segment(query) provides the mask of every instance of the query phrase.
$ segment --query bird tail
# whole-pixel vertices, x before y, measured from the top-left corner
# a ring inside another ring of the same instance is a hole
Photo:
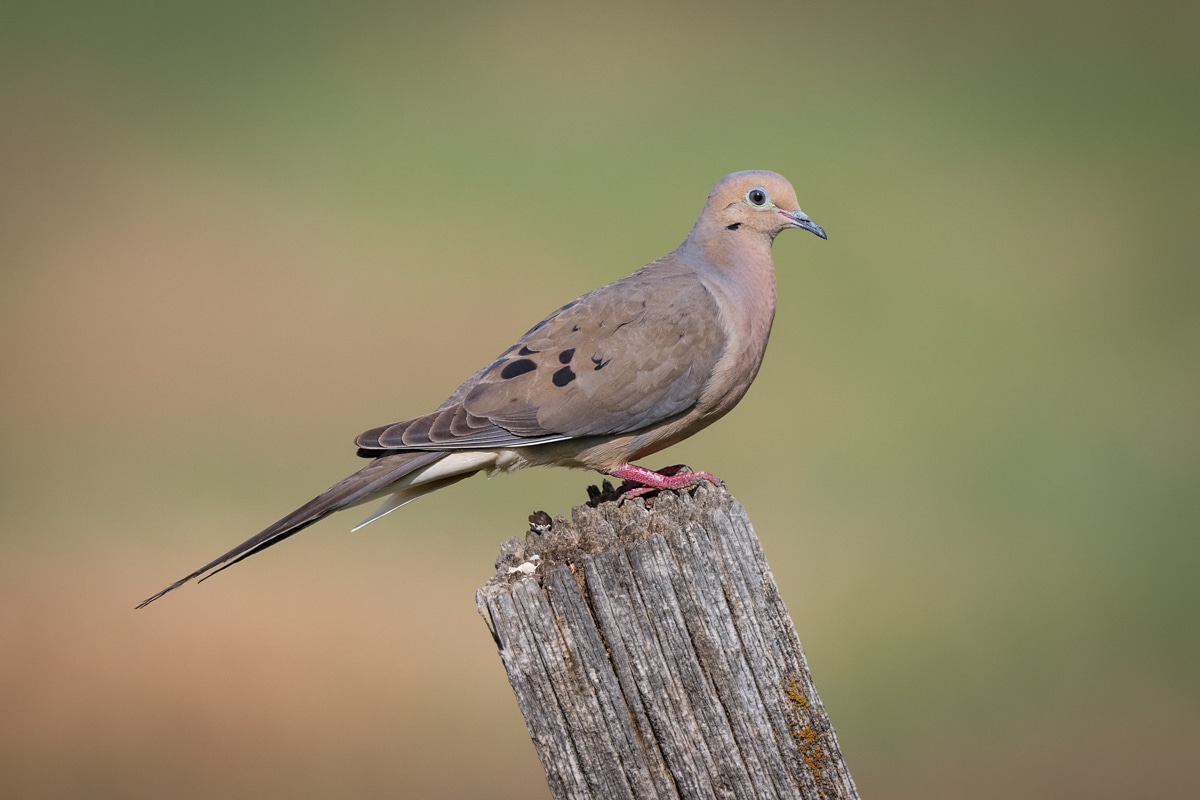
[[[336,511],[375,499],[391,492],[384,505],[357,528],[418,497],[454,483],[488,466],[485,461],[456,458],[443,451],[417,451],[391,454],[379,457],[362,469],[336,484],[315,498],[236,547],[140,603],[137,608],[142,608],[191,580],[198,578],[202,581],[250,556],[283,540]],[[439,465],[444,458],[448,463]]]

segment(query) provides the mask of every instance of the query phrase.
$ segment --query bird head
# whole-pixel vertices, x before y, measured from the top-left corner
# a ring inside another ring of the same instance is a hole
[[[777,173],[766,171],[743,171],[726,176],[713,188],[700,219],[711,235],[720,229],[734,233],[765,236],[771,240],[782,231],[791,228],[802,228],[822,238],[827,238],[825,231],[801,210],[793,188],[787,180]]]

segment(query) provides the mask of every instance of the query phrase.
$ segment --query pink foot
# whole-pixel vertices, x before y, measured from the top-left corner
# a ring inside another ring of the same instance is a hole
[[[621,487],[620,495],[625,498],[635,497],[659,490],[684,488],[706,480],[718,486],[724,486],[723,481],[710,473],[690,470],[685,465],[675,465],[655,471],[635,465],[629,464],[606,474],[623,479],[627,483]],[[627,488],[630,483],[636,485]]]

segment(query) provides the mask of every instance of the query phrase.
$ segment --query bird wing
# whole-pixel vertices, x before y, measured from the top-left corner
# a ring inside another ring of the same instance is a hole
[[[584,436],[620,435],[644,429],[690,409],[698,401],[726,344],[726,337],[713,296],[695,271],[663,259],[628,277],[587,294],[560,308],[529,331],[501,356],[462,385],[438,410],[421,417],[369,430],[356,439],[362,455],[373,456],[387,450],[443,450],[528,446]]]

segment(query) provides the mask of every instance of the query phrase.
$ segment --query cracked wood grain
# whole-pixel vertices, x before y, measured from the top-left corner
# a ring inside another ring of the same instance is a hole
[[[503,547],[495,575],[476,593],[479,610],[489,625],[554,798],[792,798],[832,800],[858,798],[831,723],[817,694],[801,645],[746,512],[726,490],[705,484],[690,492],[661,492],[649,510],[641,500],[576,507],[569,522],[562,517]]]

